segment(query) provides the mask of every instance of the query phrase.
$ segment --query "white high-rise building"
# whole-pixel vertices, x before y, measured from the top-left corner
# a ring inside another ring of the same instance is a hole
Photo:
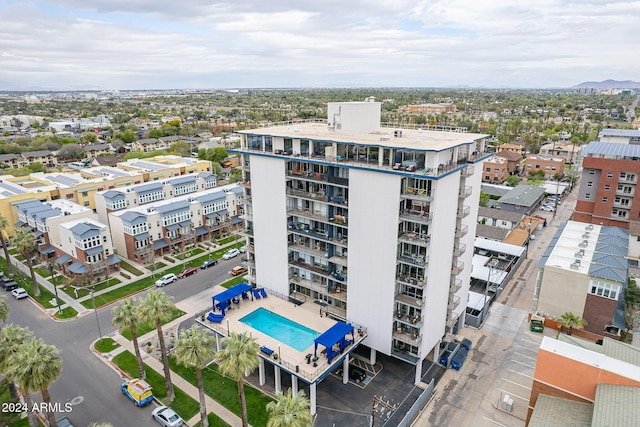
[[[266,287],[296,300],[319,304],[328,315],[365,326],[369,334],[364,344],[371,348],[372,360],[378,351],[416,364],[416,382],[420,380],[422,360],[436,358],[440,343],[447,332],[455,333],[463,324],[469,286],[481,179],[482,160],[488,156],[484,149],[488,135],[466,133],[452,129],[444,131],[382,127],[380,123],[380,102],[345,102],[328,104],[328,123],[306,122],[241,131],[241,147],[235,151],[243,154],[246,229],[249,257],[249,280],[261,287]]]

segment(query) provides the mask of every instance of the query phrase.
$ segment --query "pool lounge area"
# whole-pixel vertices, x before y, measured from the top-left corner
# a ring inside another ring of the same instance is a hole
[[[257,341],[261,348],[261,362],[259,367],[261,384],[264,384],[264,371],[267,365],[272,365],[276,373],[276,389],[279,389],[280,375],[282,371],[290,375],[297,389],[297,379],[311,385],[312,394],[315,394],[315,385],[320,382],[342,363],[348,363],[349,355],[367,336],[366,329],[356,325],[350,326],[321,314],[321,306],[309,301],[299,305],[289,301],[287,297],[265,289],[266,298],[258,291],[259,299],[249,287],[228,300],[230,305],[222,304],[213,312],[213,304],[220,303],[214,295],[221,295],[220,301],[235,293],[217,285],[213,290],[213,302],[209,302],[208,307],[196,316],[197,322],[216,333],[216,345],[220,348],[222,339],[234,332],[243,334],[247,333]],[[281,336],[270,328],[276,325],[286,325],[289,330]],[[306,331],[301,340],[296,340],[296,334]],[[267,316],[270,318],[265,325],[264,320]],[[319,337],[321,342],[314,343]],[[345,332],[352,329],[352,334]]]

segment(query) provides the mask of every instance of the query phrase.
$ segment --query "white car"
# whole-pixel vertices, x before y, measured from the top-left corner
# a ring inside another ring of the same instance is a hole
[[[239,255],[240,253],[241,252],[237,249],[231,249],[225,253],[222,257],[222,259],[227,260],[231,259]]]
[[[171,273],[163,276],[155,282],[156,287],[161,287],[177,281],[177,277],[175,274]]]
[[[555,211],[554,207],[546,205],[544,205],[540,207],[540,210],[549,212],[553,212]]]
[[[11,292],[11,293],[17,300],[25,298],[29,297],[28,296],[28,294],[24,288],[18,287],[20,288],[13,289]]]
[[[153,419],[163,426],[166,427],[179,427],[183,425],[183,421],[181,417],[176,413],[172,409],[165,406],[160,406],[152,411],[152,415]]]

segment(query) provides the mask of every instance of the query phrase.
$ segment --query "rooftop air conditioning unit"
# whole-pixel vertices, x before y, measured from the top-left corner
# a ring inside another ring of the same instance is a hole
[[[589,226],[588,224],[585,228],[585,230],[589,231],[592,230],[593,230],[593,226],[591,223]]]
[[[589,232],[585,232],[584,234],[583,232],[582,238],[584,239],[588,239],[590,237],[590,233]]]
[[[583,248],[588,246],[588,242],[587,240],[583,240],[578,246]]]
[[[397,138],[402,137],[402,130],[395,130],[394,133],[394,137],[396,137]]]
[[[575,262],[571,264],[570,267],[573,270],[578,270],[580,266],[581,265]]]

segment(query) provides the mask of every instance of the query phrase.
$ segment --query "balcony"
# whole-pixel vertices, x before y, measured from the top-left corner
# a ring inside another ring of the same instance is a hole
[[[457,323],[458,319],[457,317],[455,318],[453,318],[449,317],[446,322],[446,326],[449,328],[453,328],[453,326]],[[449,310],[448,312],[448,317],[449,315]]]
[[[417,308],[421,309],[424,304],[424,299],[422,298],[415,298],[417,297],[407,295],[403,293],[398,293],[395,297],[395,301],[411,306]],[[412,319],[407,319],[410,320],[414,320]],[[416,322],[411,322],[414,323]]]
[[[429,192],[425,189],[418,189],[411,187],[407,187],[406,190],[401,192],[401,198],[415,200],[426,201],[431,202],[432,198]]]
[[[286,194],[292,196],[310,199],[324,202],[328,202],[328,198],[325,194],[319,193],[308,192],[301,190],[296,190],[289,188],[286,189]]]
[[[616,190],[615,194],[621,196],[629,197],[633,197],[635,192],[635,189],[633,188],[626,188],[620,189],[616,188]]]
[[[455,237],[460,238],[464,237],[467,234],[468,230],[468,226],[466,225],[459,225],[456,229],[455,233]]]
[[[472,166],[467,166],[467,167],[461,170],[461,176],[466,178],[472,176],[474,172],[474,167]]]
[[[253,229],[243,229],[239,230],[239,233],[244,236],[249,237],[253,237],[254,233]]]
[[[404,332],[404,328],[396,328],[393,334],[393,338],[397,340],[408,344],[414,346],[418,347],[421,341],[421,336],[416,333],[410,333]]]
[[[323,173],[318,173],[311,171],[307,171],[295,169],[287,170],[287,175],[295,178],[312,181],[321,182],[328,182],[327,175]]]
[[[335,264],[341,265],[346,267],[348,264],[348,260],[346,255],[342,256],[339,256],[335,255],[330,258],[329,257],[329,262],[331,262]]]
[[[318,240],[325,241],[330,241],[328,236],[328,232],[324,231],[319,232],[311,230],[311,228],[304,227],[303,224],[296,223],[294,224],[290,224],[288,231],[304,237],[310,237]]]
[[[288,246],[292,251],[305,253],[319,258],[328,259],[328,254],[326,251],[322,251],[314,248],[309,247],[303,244],[288,243]]]
[[[452,266],[452,267],[451,271],[453,275],[457,275],[461,273],[464,269],[464,263],[462,262],[457,262],[456,265]]]
[[[631,209],[631,200],[627,199],[623,199],[619,201],[615,201],[614,199],[613,207],[624,209],[628,209],[627,210]]]
[[[333,315],[333,316],[343,320],[346,320],[346,309],[341,308],[330,305],[327,305],[325,308],[327,313],[329,313]]]
[[[470,213],[470,207],[465,205],[463,205],[461,209],[458,209],[457,214],[457,218],[461,218],[460,219],[467,217]]]
[[[459,306],[460,302],[460,297],[456,295],[450,295],[447,308],[449,309],[447,310],[454,310]]]
[[[324,215],[318,212],[313,212],[308,209],[303,210],[297,209],[287,209],[288,213],[298,216],[328,223],[329,220],[326,214]]]
[[[238,201],[239,201],[240,204],[251,204],[252,202],[252,197],[248,195],[244,195],[246,196],[241,196]]]
[[[407,264],[423,267],[427,264],[428,260],[428,257],[422,256],[402,255],[404,256],[398,256],[398,261]]]
[[[400,213],[400,219],[415,222],[422,224],[429,224],[432,218],[430,213],[422,211],[410,210],[402,210]]]
[[[426,281],[421,278],[411,277],[403,274],[399,274],[396,278],[397,283],[401,285],[409,285],[415,287],[421,288],[425,286],[426,285]]]
[[[459,192],[459,198],[463,198],[462,199],[469,197],[472,193],[472,187],[468,186],[465,186],[461,188]]]
[[[455,293],[456,292],[460,290],[462,286],[462,280],[460,279],[454,278],[456,279],[452,279],[450,285],[450,291]]]
[[[458,257],[460,256],[466,252],[466,245],[464,244],[459,244],[458,246],[454,246],[453,253],[454,256]]]
[[[248,162],[244,162],[242,166],[242,170],[246,172],[250,172],[250,163]]]
[[[637,175],[633,174],[626,174],[626,176],[624,177],[619,177],[618,182],[621,183],[632,184],[636,184],[637,182]]]
[[[240,218],[241,218],[248,221],[252,221],[253,220],[253,216],[252,213],[248,213],[246,212],[242,214],[241,213]]]
[[[427,247],[429,245],[430,239],[428,235],[417,233],[413,233],[401,233],[398,237],[398,241],[406,243],[416,245],[423,247]]]
[[[251,182],[248,180],[244,180],[246,181],[241,182],[240,185],[246,188],[251,188]]]

